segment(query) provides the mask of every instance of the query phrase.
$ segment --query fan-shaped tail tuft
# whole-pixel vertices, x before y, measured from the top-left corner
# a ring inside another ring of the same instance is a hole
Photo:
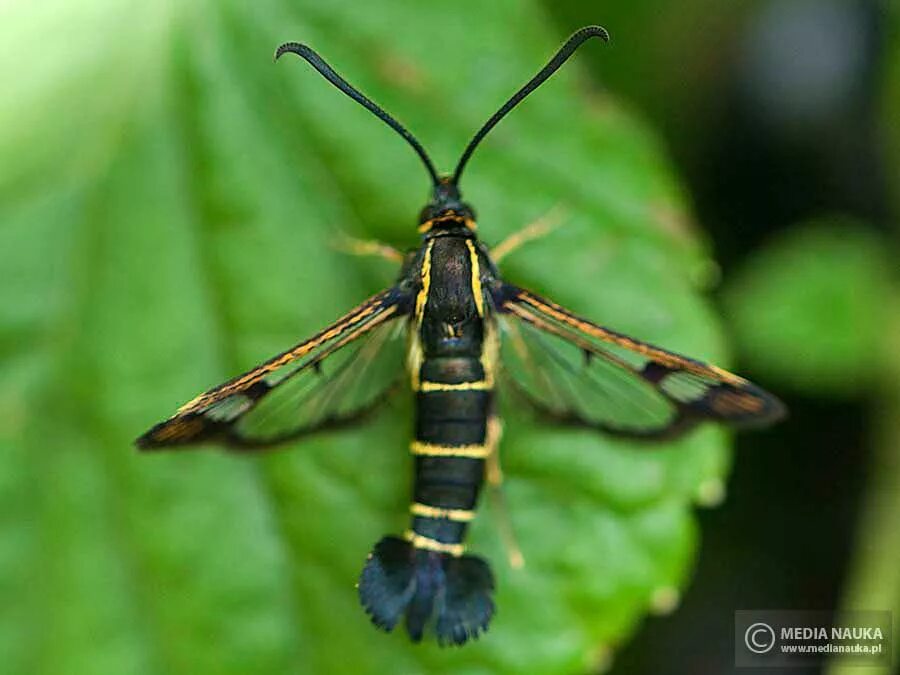
[[[413,641],[419,642],[428,628],[433,630],[440,644],[461,645],[486,631],[494,612],[492,597],[495,582],[488,564],[481,558],[468,555],[457,557],[444,553],[414,548],[410,543],[396,537],[386,537],[377,543],[362,572],[359,585],[360,601],[375,625],[390,632],[405,614],[407,631]]]

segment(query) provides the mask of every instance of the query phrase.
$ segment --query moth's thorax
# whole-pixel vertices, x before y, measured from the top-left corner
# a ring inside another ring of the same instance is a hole
[[[479,253],[472,238],[460,236],[443,236],[434,238],[427,243],[425,253],[420,270],[422,303],[418,327],[422,346],[426,355],[441,356],[480,354],[483,337],[483,300],[480,279]]]

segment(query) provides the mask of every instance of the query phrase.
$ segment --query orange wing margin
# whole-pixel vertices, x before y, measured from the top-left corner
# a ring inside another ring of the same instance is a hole
[[[544,417],[560,423],[591,427],[611,434],[640,438],[656,439],[676,437],[703,420],[714,420],[740,427],[758,427],[773,423],[785,415],[786,409],[777,398],[747,380],[722,369],[649,344],[603,327],[577,316],[559,305],[515,286],[503,285],[493,291],[493,303],[507,329],[507,340],[510,344],[505,371],[515,391]],[[519,369],[510,368],[510,361],[518,361]]]
[[[318,420],[313,420],[306,424],[299,422],[292,428],[263,437],[255,430],[251,432],[241,428],[271,393],[296,384],[298,378],[305,378],[305,389],[296,393],[297,405],[304,402],[321,403],[314,398],[316,388],[333,387],[327,391],[330,399],[338,397],[332,383],[322,377],[322,363],[329,357],[390,321],[405,314],[406,297],[396,289],[388,289],[370,298],[312,337],[275,356],[247,372],[204,392],[180,407],[172,417],[156,425],[136,440],[136,445],[143,449],[190,444],[215,440],[237,447],[258,447],[270,445],[312,432],[344,425],[360,417],[384,398],[375,396],[366,404],[361,403],[356,409],[339,412],[323,409]],[[351,362],[359,354],[351,354],[341,369],[343,378],[352,373]],[[361,348],[358,352],[369,360],[373,355]],[[291,408],[286,408],[281,414],[291,414]],[[387,342],[383,334],[378,343]]]

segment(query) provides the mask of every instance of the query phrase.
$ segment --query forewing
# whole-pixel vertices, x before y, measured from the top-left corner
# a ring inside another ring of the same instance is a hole
[[[136,441],[140,448],[155,448],[216,441],[240,448],[266,447],[320,431],[351,425],[370,413],[402,379],[404,332],[407,297],[396,289],[390,289],[372,297],[317,334],[249,371],[203,393],[181,407],[174,416],[155,426]]]
[[[612,434],[638,438],[659,439],[677,436],[701,421],[714,420],[741,427],[767,425],[781,418],[786,410],[778,399],[745,379],[721,369],[642,342],[585,320],[554,303],[512,285],[504,285],[491,292],[502,334],[501,362],[505,379],[517,394],[547,419],[561,423],[594,428]]]

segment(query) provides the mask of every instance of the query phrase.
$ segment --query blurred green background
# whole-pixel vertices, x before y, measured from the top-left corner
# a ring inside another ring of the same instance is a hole
[[[900,291],[897,258],[900,164],[900,51],[896,8],[886,2],[822,0],[631,2],[368,3],[49,1],[0,5],[0,368],[0,661],[3,673],[89,674],[160,673],[724,673],[733,669],[733,612],[737,609],[900,609]],[[397,271],[383,261],[348,257],[333,247],[340,234],[377,238],[404,248],[416,245],[415,218],[427,195],[427,176],[403,142],[296,59],[272,64],[273,48],[287,39],[308,42],[419,136],[439,166],[448,171],[471,133],[578,27],[589,22],[609,28],[611,45],[592,44],[497,128],[474,158],[465,178],[466,197],[478,208],[481,236],[491,245],[561,203],[568,213],[564,227],[505,261],[504,275],[602,323],[684,353],[730,366],[784,397],[793,416],[773,430],[732,438],[720,429],[705,428],[680,441],[648,449],[579,433],[542,429],[509,408],[503,452],[512,517],[528,562],[523,572],[508,569],[489,507],[473,526],[472,549],[490,558],[498,579],[498,615],[485,639],[456,651],[375,631],[357,604],[354,583],[370,546],[384,533],[403,531],[409,483],[410,404],[402,397],[370,427],[261,457],[232,457],[214,450],[141,456],[131,440],[191,396],[294,343],[391,281]]]

